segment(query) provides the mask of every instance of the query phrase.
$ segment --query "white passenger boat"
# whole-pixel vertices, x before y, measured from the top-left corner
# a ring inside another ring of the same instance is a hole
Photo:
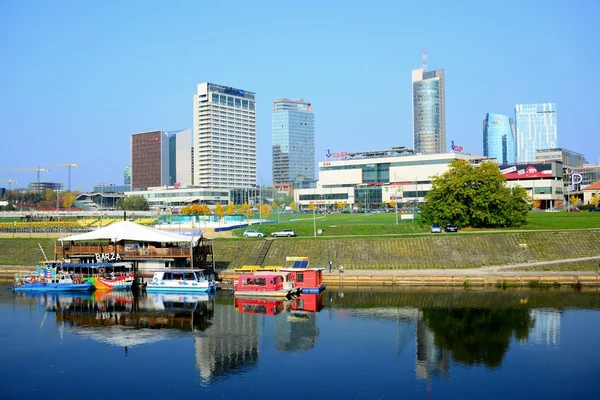
[[[167,269],[163,270],[155,271],[152,280],[146,285],[146,292],[175,292],[179,293],[186,292],[204,292],[212,290],[216,288],[216,282],[213,278],[206,277],[201,269]]]

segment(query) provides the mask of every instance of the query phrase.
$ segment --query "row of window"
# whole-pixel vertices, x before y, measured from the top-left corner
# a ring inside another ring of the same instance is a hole
[[[229,107],[234,107],[249,110],[255,110],[255,102],[247,100],[219,94],[213,93],[211,99],[213,104],[225,105]]]

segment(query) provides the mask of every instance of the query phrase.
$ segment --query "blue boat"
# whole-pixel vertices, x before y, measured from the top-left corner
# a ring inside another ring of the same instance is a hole
[[[84,281],[79,277],[75,277],[70,274],[63,274],[51,276],[47,276],[42,277],[31,274],[22,278],[20,277],[16,277],[12,289],[16,292],[90,292],[94,287],[89,281]]]

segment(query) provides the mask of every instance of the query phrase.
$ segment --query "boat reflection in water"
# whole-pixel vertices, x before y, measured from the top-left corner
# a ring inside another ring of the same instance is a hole
[[[283,351],[301,351],[313,348],[319,334],[317,323],[317,314],[323,307],[323,294],[303,294],[290,300],[258,298],[234,298],[234,307],[240,314],[262,315],[274,318],[274,332],[276,348]]]

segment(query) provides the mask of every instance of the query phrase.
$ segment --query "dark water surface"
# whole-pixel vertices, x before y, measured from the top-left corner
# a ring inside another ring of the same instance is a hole
[[[83,295],[51,294],[41,295],[13,294],[8,286],[0,284],[0,399],[177,399],[240,398],[391,399],[395,398],[448,399],[539,399],[600,398],[600,292],[512,290],[502,291],[335,289],[285,302],[252,300],[236,301],[228,291],[209,296],[97,293]]]

